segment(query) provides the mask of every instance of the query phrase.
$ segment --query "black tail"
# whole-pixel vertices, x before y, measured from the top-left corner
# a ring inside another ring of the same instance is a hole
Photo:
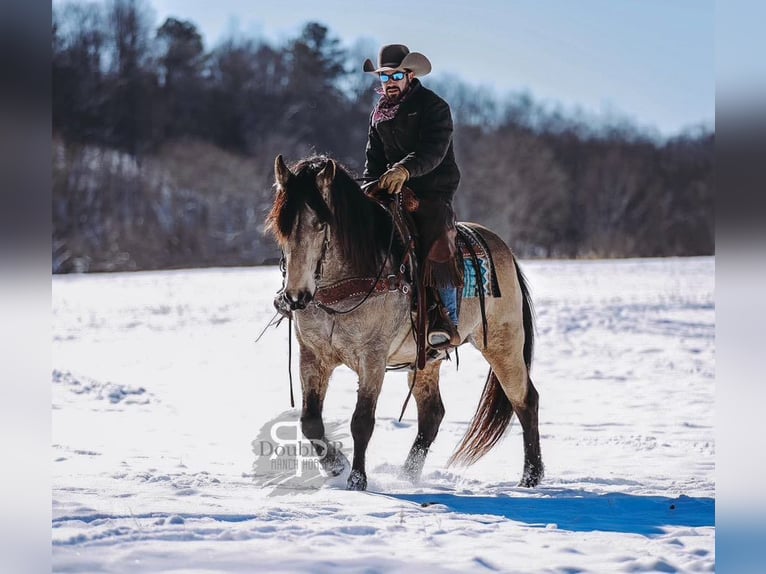
[[[462,441],[448,461],[448,466],[455,464],[470,465],[476,462],[492,449],[502,437],[510,424],[513,414],[513,409],[494,371],[490,368],[477,410]],[[526,279],[514,258],[517,276],[522,294],[523,304],[522,314],[525,337],[523,349],[523,355],[528,371],[531,367],[534,343],[534,313]]]

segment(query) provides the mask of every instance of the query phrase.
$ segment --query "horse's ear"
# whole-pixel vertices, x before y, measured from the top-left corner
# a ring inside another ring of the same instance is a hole
[[[275,168],[275,177],[276,181],[280,186],[284,186],[288,180],[293,174],[286,165],[281,154],[276,156],[274,170]]]
[[[332,183],[335,177],[336,166],[334,160],[330,159],[322,170],[317,174],[316,178],[317,188],[324,193],[329,192]]]

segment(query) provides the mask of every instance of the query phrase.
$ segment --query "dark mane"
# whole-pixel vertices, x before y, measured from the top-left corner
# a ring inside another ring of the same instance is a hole
[[[285,242],[292,231],[296,217],[305,205],[311,208],[320,220],[332,226],[344,258],[357,273],[375,275],[382,264],[391,234],[391,220],[382,208],[365,197],[360,187],[343,165],[336,161],[336,169],[328,206],[316,185],[316,176],[331,159],[325,156],[313,156],[302,160],[290,167],[292,174],[284,188],[278,191],[274,204],[267,218],[267,229],[271,230],[280,244]]]

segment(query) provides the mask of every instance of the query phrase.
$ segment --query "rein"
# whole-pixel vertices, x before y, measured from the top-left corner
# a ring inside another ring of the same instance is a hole
[[[410,288],[405,279],[406,269],[405,260],[410,257],[411,272],[415,274],[416,260],[411,252],[414,247],[413,239],[405,227],[401,230],[402,222],[397,220],[394,212],[378,202],[392,219],[391,231],[385,256],[375,278],[351,278],[323,288],[318,287],[323,271],[326,256],[329,246],[329,225],[325,229],[321,253],[314,274],[317,286],[312,298],[317,307],[332,316],[349,314],[361,307],[375,292],[382,293],[399,290],[404,294],[409,293]],[[403,235],[402,239],[405,244],[405,252],[397,274],[388,274],[386,282],[381,281],[386,265],[392,257],[393,242],[397,229]],[[339,310],[328,304],[320,301],[323,295],[334,294],[336,299],[328,299],[335,303],[349,297],[361,294],[359,290],[361,285],[370,285],[362,299],[349,309]],[[425,366],[425,349],[418,348],[418,358],[415,363],[413,377],[398,420],[402,419],[417,380],[417,372]],[[291,408],[295,407],[292,371],[292,314],[288,314],[288,371]],[[282,274],[284,287],[286,275],[286,259],[283,252],[280,261],[280,270]],[[395,199],[400,213],[404,211],[402,194],[398,194]],[[274,323],[278,311],[256,340],[257,342],[268,327],[281,322],[282,317]],[[411,314],[410,319],[413,323],[411,331],[416,343],[419,348],[417,333]],[[370,178],[356,178],[357,181],[363,180],[370,184],[378,180]],[[425,310],[419,303],[419,312],[423,318]]]
[[[388,244],[386,255],[376,276],[372,281],[369,289],[361,301],[360,301],[351,308],[346,310],[339,310],[334,308],[327,304],[322,303],[316,299],[317,295],[321,295],[323,291],[328,292],[333,286],[316,290],[314,294],[315,303],[317,307],[332,315],[343,315],[348,314],[354,311],[364,304],[375,291],[381,279],[387,263],[391,257],[392,251],[393,241],[395,233],[395,227],[392,223],[392,228]],[[322,253],[315,272],[315,279],[318,281],[321,277],[323,263],[329,242],[327,229],[325,232],[325,238],[323,245]],[[400,276],[404,274],[403,264],[399,267]],[[406,285],[401,288],[404,293],[408,293],[408,288]],[[396,275],[389,275],[388,278],[396,278]],[[358,279],[361,281],[369,281],[364,279]],[[396,290],[388,288],[389,291]]]
[[[372,283],[370,288],[361,301],[348,310],[338,310],[314,300],[316,306],[331,315],[344,315],[353,312],[366,302],[375,291],[381,279],[387,263],[391,257],[394,237],[396,232],[396,226],[392,220],[392,228],[385,257],[377,274]],[[288,321],[288,372],[291,408],[295,408],[293,379],[292,372],[292,313],[287,317]],[[329,244],[329,226],[325,230],[321,254],[314,273],[317,284],[321,277],[324,261]],[[283,252],[279,264],[283,279],[283,288],[286,275],[286,259]],[[256,340],[258,342],[268,327],[275,324],[279,324],[281,318],[274,324],[274,320],[279,312],[277,312],[263,330]],[[409,293],[409,286],[400,279],[400,288],[404,294]],[[403,262],[399,268],[399,278],[404,277],[405,270]],[[322,290],[318,288],[315,292],[314,297]],[[389,275],[388,279],[398,277],[395,275]],[[402,414],[409,399],[408,395]],[[397,290],[388,288],[388,291]]]

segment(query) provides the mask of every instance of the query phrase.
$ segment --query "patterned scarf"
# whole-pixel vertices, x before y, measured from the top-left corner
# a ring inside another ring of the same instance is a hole
[[[376,105],[374,110],[372,120],[374,128],[381,122],[393,119],[396,115],[399,109],[400,105],[410,97],[420,85],[419,81],[415,79],[410,84],[407,90],[402,94],[400,98],[394,101],[387,97],[382,86],[378,86],[375,91],[381,96]]]

